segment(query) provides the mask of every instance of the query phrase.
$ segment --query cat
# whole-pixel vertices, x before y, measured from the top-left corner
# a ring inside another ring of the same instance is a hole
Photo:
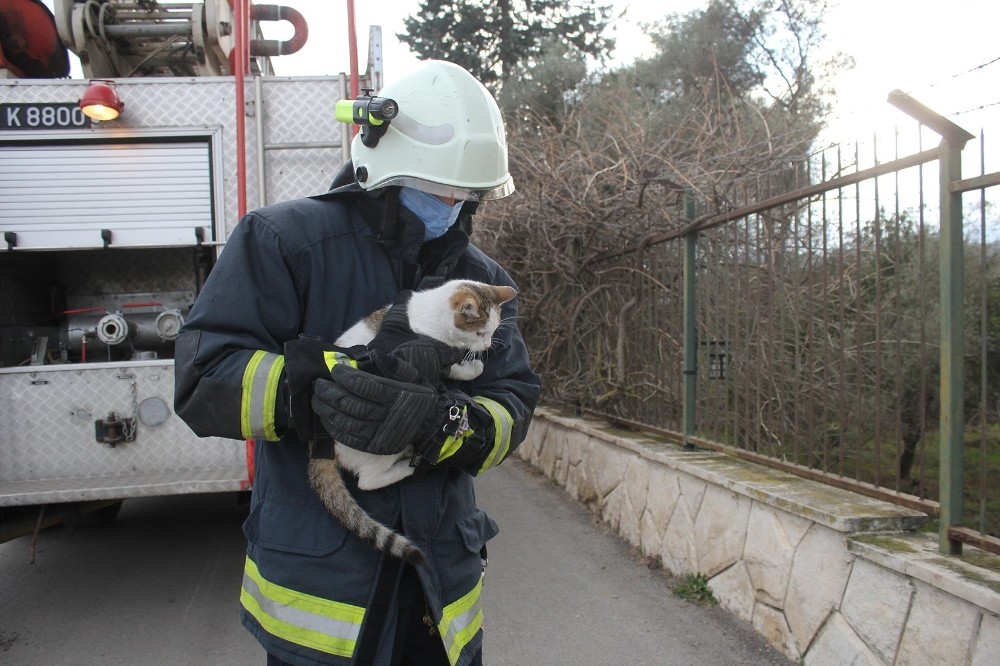
[[[517,292],[509,286],[496,286],[468,280],[450,280],[435,288],[413,293],[407,306],[407,316],[411,331],[468,352],[462,362],[450,367],[449,378],[468,381],[477,377],[483,372],[483,360],[478,356],[490,348],[493,335],[501,322],[500,306],[513,299]],[[409,540],[373,519],[361,508],[344,483],[340,470],[350,471],[358,477],[358,487],[363,490],[372,490],[395,483],[413,474],[413,446],[396,455],[376,455],[336,444],[333,459],[317,458],[310,461],[308,470],[311,486],[331,514],[359,538],[370,542],[379,550],[413,564],[420,564],[425,558],[422,552]],[[367,344],[375,335],[389,307],[385,306],[359,321],[343,333],[335,342],[336,346],[347,347]]]

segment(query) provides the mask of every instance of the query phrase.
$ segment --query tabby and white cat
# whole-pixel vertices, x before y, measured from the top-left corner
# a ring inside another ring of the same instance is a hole
[[[482,374],[483,362],[477,355],[491,348],[493,334],[501,323],[500,307],[517,295],[512,287],[497,286],[466,280],[450,280],[435,288],[413,293],[407,307],[408,324],[415,333],[435,339],[454,348],[469,351],[462,362],[451,367],[449,377],[459,380],[470,380]],[[378,455],[360,451],[337,444],[334,459],[313,458],[309,464],[309,476],[312,487],[332,515],[354,534],[393,556],[415,564],[423,561],[424,555],[412,542],[371,518],[357,503],[344,484],[340,470],[345,469],[357,475],[359,489],[371,490],[395,483],[413,474],[414,470],[410,463],[414,453],[411,447],[397,455]],[[387,306],[362,319],[340,336],[334,344],[343,347],[367,344],[375,335],[389,307]]]

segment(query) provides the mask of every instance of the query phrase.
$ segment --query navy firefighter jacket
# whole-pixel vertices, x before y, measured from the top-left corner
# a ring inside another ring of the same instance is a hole
[[[397,203],[398,192],[389,187],[376,196],[348,187],[314,197],[277,204],[249,213],[237,224],[196,301],[176,344],[176,411],[198,435],[255,440],[256,471],[250,513],[244,527],[248,545],[241,599],[243,623],[269,652],[292,664],[348,664],[355,650],[380,561],[379,552],[344,529],[313,494],[307,479],[307,446],[290,427],[285,399],[283,345],[304,335],[333,341],[358,319],[391,302],[401,289],[415,288],[423,276],[434,274],[514,286],[506,271],[473,245],[457,225],[441,238],[423,244],[423,224]],[[428,561],[417,570],[430,610],[452,665],[464,666],[482,645],[481,547],[498,532],[496,524],[476,504],[472,477],[502,462],[523,441],[540,391],[522,337],[514,324],[499,327],[480,378],[451,384],[475,400],[469,411],[472,434],[461,444],[463,467],[441,466],[376,491],[359,491],[351,474],[344,476],[361,506],[376,520],[400,530],[424,552]],[[501,316],[509,323],[517,320],[517,299],[505,305]],[[391,612],[383,635],[393,636],[395,615]],[[376,663],[388,664],[388,649],[382,649]]]

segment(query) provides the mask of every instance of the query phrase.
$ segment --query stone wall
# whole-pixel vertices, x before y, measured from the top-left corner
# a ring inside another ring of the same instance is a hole
[[[673,575],[704,574],[721,605],[752,625],[788,658],[807,664],[939,666],[946,664],[981,666],[1000,663],[1000,559],[968,546],[960,559],[938,555],[936,535],[916,532],[927,518],[921,513],[743,461],[718,453],[686,449],[654,436],[617,430],[592,419],[569,417],[541,408],[517,454],[559,484],[647,556],[658,558]]]

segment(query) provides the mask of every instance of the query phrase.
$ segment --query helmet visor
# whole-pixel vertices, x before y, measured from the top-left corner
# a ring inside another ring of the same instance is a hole
[[[434,195],[459,200],[478,202],[500,199],[510,195],[515,191],[513,178],[509,177],[500,185],[486,189],[473,189],[428,181],[423,179],[411,176],[395,176],[375,185],[371,189],[393,186],[410,187]]]

